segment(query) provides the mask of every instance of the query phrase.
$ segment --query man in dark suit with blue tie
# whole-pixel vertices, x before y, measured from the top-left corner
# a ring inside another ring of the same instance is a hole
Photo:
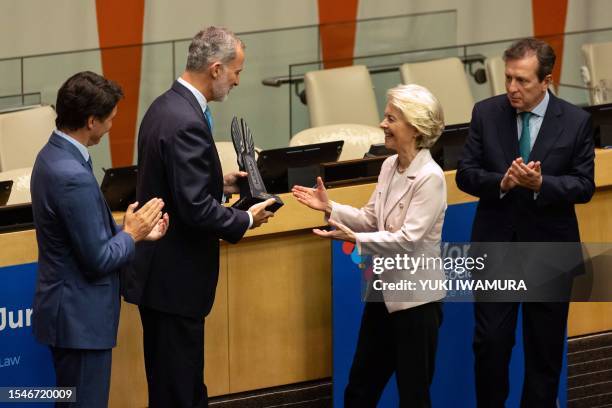
[[[274,202],[273,198],[243,211],[222,205],[223,197],[238,191],[236,180],[247,173],[223,174],[213,137],[213,122],[208,104],[213,101],[223,101],[233,87],[238,85],[244,61],[244,44],[231,32],[223,28],[209,27],[196,34],[190,45],[186,70],[170,89],[155,100],[143,118],[138,136],[138,176],[137,199],[142,200],[161,196],[173,221],[164,240],[138,245],[134,270],[128,275],[123,287],[125,300],[139,305],[143,329],[143,339],[150,408],[204,407],[209,404],[203,376],[204,362],[204,319],[213,305],[219,270],[219,239],[235,243],[251,228],[260,226],[273,214],[265,209]]]
[[[135,243],[144,239],[157,240],[165,234],[169,220],[167,215],[162,216],[163,201],[155,197],[136,212],[137,202],[128,207],[122,227],[116,224],[93,175],[91,161],[87,147],[97,144],[105,133],[110,130],[122,92],[118,85],[92,72],[81,72],[68,79],[58,91],[56,129],[37,157],[31,176],[32,205],[39,253],[37,284],[33,307],[33,328],[36,339],[50,347],[55,368],[57,387],[76,387],[76,403],[69,406],[90,408],[107,406],[110,382],[112,349],[116,344],[120,305],[119,270],[134,257]]]
[[[515,42],[504,54],[507,94],[493,97],[475,104],[469,134],[457,171],[456,180],[460,189],[479,198],[472,234],[473,242],[581,242],[574,205],[588,202],[594,193],[594,147],[590,117],[586,112],[556,97],[548,91],[555,59],[554,51],[548,44],[540,40],[529,38]],[[509,391],[508,367],[514,342],[519,304],[522,309],[525,370],[521,406],[542,408],[555,407],[563,354],[568,308],[568,301],[550,302],[534,301],[521,303],[479,302],[475,304],[476,325],[474,343],[477,402],[479,407],[503,407]],[[556,277],[556,282],[567,296],[571,288],[571,272]],[[496,270],[490,274],[495,278]]]

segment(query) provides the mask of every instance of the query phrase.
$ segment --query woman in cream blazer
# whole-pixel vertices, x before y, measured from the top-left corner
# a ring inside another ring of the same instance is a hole
[[[368,203],[360,209],[330,201],[320,177],[314,189],[296,186],[291,190],[299,202],[313,209],[324,211],[330,225],[336,228],[331,231],[313,230],[322,237],[355,242],[361,254],[391,257],[397,254],[434,259],[440,257],[441,232],[446,208],[446,186],[443,171],[432,158],[429,149],[439,137],[444,127],[442,110],[438,101],[426,88],[416,85],[400,85],[389,90],[384,118],[380,126],[385,132],[385,146],[398,152],[383,163],[376,187]],[[430,407],[429,387],[433,377],[438,330],[442,320],[442,310],[439,301],[446,294],[442,291],[420,291],[417,295],[413,291],[401,290],[377,289],[370,284],[367,302],[364,308],[358,341],[345,394],[345,407],[375,407],[391,375],[396,374],[401,407]],[[416,267],[411,271],[400,269],[386,270],[377,278],[386,283],[396,283],[406,280],[432,280],[445,278],[440,267]]]

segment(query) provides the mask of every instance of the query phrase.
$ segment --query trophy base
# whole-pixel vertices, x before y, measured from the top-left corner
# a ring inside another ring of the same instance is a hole
[[[274,198],[275,202],[266,208],[268,211],[275,212],[285,204],[283,202],[278,196],[266,193],[261,193],[256,196],[241,196],[238,201],[236,201],[231,207],[241,210],[246,211],[252,206],[261,202],[263,202],[270,198]]]

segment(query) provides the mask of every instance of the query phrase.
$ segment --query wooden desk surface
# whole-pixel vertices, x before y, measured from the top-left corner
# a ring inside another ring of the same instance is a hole
[[[236,245],[222,245],[219,284],[214,308],[206,323],[206,373],[210,394],[217,395],[331,376],[331,254],[328,241],[317,239],[309,229],[325,224],[321,213],[304,208],[289,194],[282,194],[285,205],[267,225],[247,233],[246,238]],[[120,324],[119,345],[114,351],[111,406],[126,407],[143,407],[146,403],[146,385],[142,355],[141,329],[137,309],[132,305],[124,304]],[[598,149],[596,159],[596,193],[591,203],[576,206],[582,238],[586,242],[612,242],[612,151]],[[612,303],[573,303],[570,310],[569,335],[573,336],[612,329]],[[38,256],[34,230],[0,234],[0,267],[35,262]],[[330,199],[360,207],[367,201],[375,183],[329,189]],[[477,199],[458,190],[454,181],[455,171],[446,172],[449,204],[471,202]],[[259,254],[260,262],[253,262],[254,254]],[[264,280],[270,283],[264,287],[260,284]],[[120,222],[123,215],[115,214]]]

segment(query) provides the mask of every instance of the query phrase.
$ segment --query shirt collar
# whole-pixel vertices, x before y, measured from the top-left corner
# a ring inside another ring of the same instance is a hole
[[[534,115],[541,117],[545,115],[549,102],[550,98],[547,90],[544,97],[540,103],[533,108],[530,112]],[[517,110],[517,114],[522,112],[518,110]]]
[[[89,159],[90,155],[86,146],[85,146],[69,135],[55,128],[54,132],[59,136],[65,139],[76,147],[82,155],[86,162],[90,160]]]
[[[191,84],[182,78],[180,76],[177,80],[180,84],[187,88],[194,96],[201,107],[203,114],[206,110],[207,106],[207,101],[204,95],[197,89]]]

